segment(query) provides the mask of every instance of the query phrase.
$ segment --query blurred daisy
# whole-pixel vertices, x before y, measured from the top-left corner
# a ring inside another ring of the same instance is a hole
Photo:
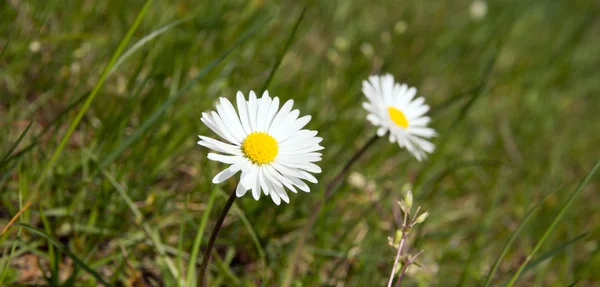
[[[241,198],[249,189],[256,200],[260,199],[261,192],[270,197],[278,205],[283,201],[289,204],[289,197],[286,192],[285,187],[296,194],[296,187],[305,192],[311,191],[304,180],[314,183],[318,180],[310,173],[321,173],[321,168],[313,163],[321,160],[321,153],[316,152],[324,148],[318,144],[323,140],[317,136],[317,131],[302,129],[311,120],[310,116],[299,117],[299,110],[292,110],[293,100],[289,100],[279,109],[280,102],[278,97],[270,98],[267,90],[262,97],[257,99],[256,95],[252,90],[247,101],[241,92],[237,92],[237,113],[229,100],[220,97],[220,104],[216,105],[217,112],[203,113],[201,121],[226,142],[219,141],[202,135],[198,144],[220,153],[208,153],[209,159],[231,165],[213,178],[213,183],[221,183],[241,170],[241,176],[236,191],[236,195]]]
[[[432,153],[436,147],[427,139],[437,135],[435,131],[427,126],[431,119],[424,114],[429,110],[429,106],[424,104],[424,97],[414,98],[417,91],[414,87],[409,87],[405,84],[401,84],[395,83],[392,75],[387,74],[382,76],[370,76],[368,80],[363,81],[362,90],[368,101],[363,103],[363,107],[369,112],[367,119],[374,125],[379,127],[377,131],[378,136],[384,136],[389,130],[389,139],[391,143],[398,142],[399,146],[407,149],[420,161],[427,158],[427,153]]]
[[[470,14],[472,19],[478,21],[484,19],[487,13],[488,8],[486,2],[480,0],[476,0],[471,3],[470,8]]]

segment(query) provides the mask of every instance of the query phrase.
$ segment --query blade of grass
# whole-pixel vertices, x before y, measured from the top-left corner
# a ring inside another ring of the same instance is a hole
[[[285,55],[290,47],[292,42],[295,37],[295,35],[304,17],[307,7],[305,6],[302,11],[294,26],[286,43],[281,53],[277,59],[277,60],[272,68],[270,73],[268,77],[263,86],[261,91],[265,91],[268,87],[281,63]]]
[[[48,172],[52,167],[69,139],[85,113],[98,93],[105,81],[111,68],[115,63],[134,33],[137,29],[148,10],[153,0],[147,0],[145,4],[138,14],[134,22],[114,53],[109,62],[104,69],[98,81],[92,91],[89,95],[64,136],[48,162],[42,169],[42,173],[40,175],[34,188],[34,191],[37,192]]]
[[[112,67],[108,74],[107,78],[111,76],[116,69],[128,58],[146,44],[172,28],[177,26],[180,24],[195,18],[195,16],[191,16],[170,23],[154,31],[137,42],[120,57],[119,58]],[[40,133],[36,135],[32,143],[25,148],[20,152],[5,160],[10,161],[21,156],[34,148],[39,138],[45,134],[53,126],[60,122],[59,120],[65,116],[70,111],[89,97],[90,93],[88,93],[81,96],[74,101],[43,129]],[[0,163],[0,168],[3,166]]]
[[[210,196],[205,210],[203,214],[197,230],[196,236],[193,243],[192,250],[188,263],[187,270],[187,276],[186,280],[187,286],[196,286],[196,274],[195,269],[199,251],[203,236],[205,228],[213,206],[216,196],[218,193],[219,188],[217,185],[213,185],[213,189]]]
[[[9,162],[22,156],[33,149],[38,143],[40,138],[48,132],[53,126],[57,125],[62,122],[62,118],[70,112],[74,108],[86,99],[87,94],[84,94],[71,103],[69,106],[62,111],[47,125],[43,128],[44,129],[35,136],[30,144],[17,153],[13,155],[6,159],[6,162]]]
[[[49,265],[50,271],[50,278],[48,279],[50,286],[58,286],[58,261],[59,263],[58,254],[54,251],[54,246],[50,240],[48,240],[48,248],[50,267]],[[44,229],[46,233],[51,236],[52,232],[51,226],[45,214],[44,210],[41,207],[39,210],[40,218],[43,224]]]
[[[4,54],[4,53],[6,50],[8,46],[12,40],[12,37],[9,37],[8,41],[6,43],[3,47],[1,51],[0,52],[0,59]]]
[[[182,216],[183,220],[181,220],[179,228],[178,241],[178,248],[177,261],[178,273],[182,277],[184,273],[183,261],[182,257],[186,228],[186,221],[188,217],[188,212],[189,212],[188,208],[190,200],[190,196],[189,192],[186,196],[186,199],[184,207]],[[178,286],[186,286],[179,283],[182,283],[182,280],[178,280],[178,284]]]
[[[520,224],[515,232],[513,233],[504,247],[500,255],[494,264],[487,277],[486,281],[484,285],[486,287],[490,285],[492,279],[500,264],[506,255],[509,249],[518,236],[521,231],[527,223],[532,217],[536,212],[549,197],[556,192],[556,190],[549,193],[538,203],[533,207],[530,210]]]
[[[192,88],[194,84],[205,76],[235,50],[254,35],[272,19],[268,17],[248,30],[230,47],[226,50],[217,58],[212,61],[196,74],[194,78],[188,81],[173,97],[169,97],[154,113],[134,130],[131,136],[122,141],[111,153],[104,157],[99,166],[100,170],[106,167],[111,163],[132,144],[142,136],[151,126],[155,124],[158,120],[166,111],[170,107],[174,104],[176,100]]]
[[[8,151],[6,152],[0,160],[0,169],[2,168],[6,161],[6,160],[17,147],[28,132],[33,123],[33,121],[30,121],[25,130],[20,134],[18,138]]]
[[[109,284],[95,271],[81,260],[66,247],[59,242],[58,240],[38,229],[30,225],[21,223],[17,223],[13,225],[16,226],[26,229],[31,232],[42,237],[50,242],[56,249],[60,251],[72,259],[74,263],[84,270],[88,273],[104,286],[109,286]]]
[[[554,230],[570,206],[579,193],[583,190],[583,188],[589,181],[600,166],[600,161],[598,161],[594,167],[580,184],[576,190],[569,198],[564,206],[560,211],[551,224],[547,229],[541,238],[535,246],[532,252],[527,256],[525,261],[521,264],[519,268],[507,285],[507,286],[512,287],[526,267],[529,262]]]
[[[565,249],[570,246],[571,246],[580,240],[586,237],[589,233],[585,232],[566,242],[541,255],[535,260],[531,261],[526,267],[523,271],[523,273],[525,273],[530,270],[534,268],[545,261],[548,260],[557,255]],[[503,286],[507,286],[507,285],[506,281]]]
[[[551,258],[557,255],[565,249],[570,246],[574,244],[580,240],[586,237],[589,233],[585,232],[566,242],[547,252],[538,257],[537,259],[532,261],[527,265],[523,271],[523,273],[525,273],[538,265]]]
[[[165,250],[157,232],[151,228],[149,224],[145,222],[142,214],[134,203],[131,199],[127,194],[127,192],[123,186],[117,182],[115,178],[107,171],[101,170],[103,174],[109,181],[117,191],[131,211],[133,212],[136,218],[136,221],[140,224],[147,235],[152,241],[154,246],[169,270],[174,279],[178,281],[182,279],[178,274],[178,270],[175,264],[167,254]]]
[[[0,235],[0,245],[3,243],[7,236],[7,230],[18,218],[20,222],[23,222],[23,218],[21,215],[29,208],[30,204],[29,202],[23,207],[23,195],[27,193],[26,177],[23,171],[23,166],[19,163],[19,188],[18,192],[19,206],[19,210],[12,219],[8,223],[3,230],[2,235]],[[2,273],[0,276],[0,287],[3,282],[13,257],[14,258],[18,240],[15,240],[12,245],[9,254],[6,258],[6,264],[3,264]],[[22,229],[18,227],[16,238],[19,239],[21,234]]]
[[[156,30],[147,35],[138,41],[130,48],[124,53],[117,60],[109,71],[107,76],[111,76],[122,63],[133,54],[142,47],[162,34],[175,27],[196,17],[197,16],[193,15],[182,19],[171,22]]]

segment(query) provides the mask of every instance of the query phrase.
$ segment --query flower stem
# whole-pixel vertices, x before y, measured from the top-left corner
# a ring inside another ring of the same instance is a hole
[[[329,199],[332,195],[339,182],[343,179],[350,167],[365,153],[368,148],[374,144],[379,137],[376,133],[356,152],[344,166],[340,172],[327,184],[325,191],[325,200]]]
[[[403,268],[396,284],[395,287],[399,287],[401,282],[403,278],[406,273],[408,266],[412,264],[421,253],[423,253],[424,250],[422,250],[408,260],[403,267]]]
[[[213,247],[221,227],[228,212],[232,206],[236,197],[236,193],[235,188],[230,195],[224,207],[219,216],[211,234],[208,244],[204,253],[203,260],[201,264],[198,279],[198,286],[206,286],[206,280],[205,276],[206,272],[211,256]]]
[[[399,259],[402,255],[402,250],[404,242],[406,238],[406,234],[404,231],[401,240],[399,244],[398,252],[397,253],[393,267],[388,283],[387,287],[391,287],[393,282],[393,279],[395,274]],[[406,263],[403,267],[404,268],[406,267]]]

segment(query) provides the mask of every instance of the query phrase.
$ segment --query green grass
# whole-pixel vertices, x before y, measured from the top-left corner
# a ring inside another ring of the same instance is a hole
[[[233,1],[24,1],[0,3],[0,231],[30,198],[31,205],[0,240],[0,286],[31,283],[67,286],[125,285],[139,279],[151,286],[176,286],[195,279],[195,273],[215,220],[236,180],[232,179],[215,188],[210,180],[223,166],[206,159],[207,150],[196,144],[198,134],[213,135],[198,119],[221,96],[233,99],[237,91],[259,90],[268,85],[271,95],[294,100],[301,113],[313,115],[309,128],[318,130],[325,147],[319,185],[311,185],[312,193],[291,194],[291,204],[276,206],[269,200],[254,201],[250,195],[237,200],[220,233],[209,271],[213,285],[279,286],[284,279],[288,261],[307,219],[324,196],[324,188],[356,150],[375,133],[362,108],[361,81],[373,73],[391,73],[398,79],[416,87],[431,107],[432,125],[438,132],[436,152],[420,164],[406,151],[384,140],[377,141],[351,169],[376,184],[373,190],[361,190],[344,181],[322,209],[296,261],[292,286],[385,286],[396,252],[387,245],[387,236],[394,235],[394,209],[404,184],[412,184],[416,203],[431,215],[408,239],[408,252],[426,251],[418,257],[421,267],[408,273],[403,286],[483,286],[491,273],[490,286],[503,285],[518,277],[518,286],[592,286],[600,281],[600,215],[600,175],[596,172],[574,197],[574,192],[600,158],[600,82],[597,78],[600,64],[600,4],[593,1],[488,1],[487,17],[477,22],[469,14],[470,1]],[[24,261],[46,273],[24,279]]]

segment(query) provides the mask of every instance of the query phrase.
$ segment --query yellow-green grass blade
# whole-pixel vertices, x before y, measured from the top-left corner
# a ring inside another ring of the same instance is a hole
[[[49,170],[51,169],[64,147],[87,110],[103,85],[107,77],[110,70],[141,23],[145,15],[148,11],[152,0],[147,0],[126,35],[117,48],[109,62],[104,69],[100,77],[92,91],[89,95],[78,113],[60,142],[57,148],[52,155],[50,159],[42,169],[42,173],[40,175],[34,188],[34,191],[37,192]]]
[[[18,146],[22,140],[28,132],[33,123],[33,121],[30,121],[25,130],[20,134],[18,138],[8,151],[4,154],[0,160],[0,170],[6,162],[8,158],[12,153]]]
[[[557,215],[551,224],[546,230],[542,237],[535,246],[531,253],[527,256],[525,261],[521,264],[519,268],[507,285],[510,287],[514,285],[519,277],[533,257],[557,226],[560,221],[574,200],[587,184],[590,180],[596,171],[600,166],[600,161],[598,161],[594,167],[580,184],[576,190],[569,198],[566,203]]]
[[[511,236],[501,252],[500,256],[498,257],[488,275],[484,286],[489,286],[492,280],[494,275],[500,264],[508,252],[509,249],[518,236],[519,234],[527,223],[532,217],[536,212],[549,197],[557,191],[553,191],[547,195],[528,212],[515,232]]]
[[[195,268],[199,251],[203,236],[206,225],[210,216],[211,211],[217,194],[218,194],[219,188],[217,185],[214,185],[205,210],[199,223],[195,239],[194,240],[190,257],[188,262],[186,283],[190,286],[195,286],[197,281],[196,275]]]

